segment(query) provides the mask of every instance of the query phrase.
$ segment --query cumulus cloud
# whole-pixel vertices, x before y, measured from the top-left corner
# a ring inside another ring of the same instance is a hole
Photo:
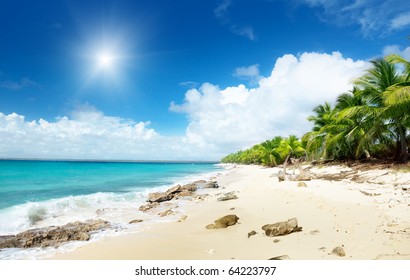
[[[233,76],[245,79],[253,79],[259,77],[260,73],[259,72],[259,66],[258,64],[254,64],[254,65],[239,67],[234,70]]]
[[[351,84],[354,79],[361,75],[368,65],[365,61],[354,61],[348,58],[344,58],[341,53],[335,52],[331,54],[305,53],[298,57],[290,54],[279,57],[270,75],[260,79],[257,87],[250,89],[242,85],[221,89],[217,86],[207,83],[203,84],[199,89],[192,89],[186,92],[185,99],[182,104],[171,103],[170,110],[176,112],[187,114],[189,118],[189,123],[184,141],[189,144],[193,144],[210,149],[217,153],[225,153],[244,148],[277,135],[286,136],[290,134],[295,134],[299,136],[309,130],[310,125],[305,118],[312,114],[312,109],[325,101],[334,102],[338,95],[351,89]]]
[[[92,106],[88,106],[73,112],[70,118],[66,116],[57,118],[53,123],[43,119],[30,121],[26,121],[24,116],[14,113],[7,115],[0,113],[0,136],[2,140],[0,144],[0,157],[48,158],[85,159],[104,158],[111,159],[123,159],[138,158],[148,151],[155,157],[155,148],[153,144],[161,138],[153,129],[149,128],[150,122],[135,122],[117,117],[106,116]]]

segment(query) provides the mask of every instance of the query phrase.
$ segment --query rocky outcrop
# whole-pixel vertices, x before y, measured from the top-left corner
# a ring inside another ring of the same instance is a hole
[[[226,228],[229,226],[235,225],[239,219],[240,218],[233,214],[231,215],[227,215],[218,219],[214,221],[214,224],[210,224],[206,226],[206,229],[215,229]]]
[[[200,181],[196,181],[190,184],[182,185],[184,186],[178,185],[173,187],[164,192],[160,192],[150,193],[147,200],[150,203],[160,203],[166,201],[183,197],[192,196],[198,188],[219,188],[217,182],[213,181],[206,181],[202,180]],[[146,211],[145,208],[147,207],[144,207],[142,211]]]
[[[0,249],[7,248],[26,248],[41,247],[58,246],[64,242],[73,241],[89,241],[91,232],[109,228],[110,224],[106,221],[102,220],[90,220],[85,222],[77,222],[69,223],[63,226],[52,226],[43,228],[28,230],[15,235],[4,236],[0,236]]]
[[[298,223],[296,218],[292,218],[284,222],[280,222],[272,224],[267,224],[262,227],[262,228],[265,232],[266,235],[271,237],[276,236],[286,235],[295,232],[301,231],[302,229],[303,228],[298,226]]]

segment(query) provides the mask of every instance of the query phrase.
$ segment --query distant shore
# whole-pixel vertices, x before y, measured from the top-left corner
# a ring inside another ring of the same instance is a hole
[[[149,225],[142,232],[125,235],[105,238],[79,248],[74,251],[55,255],[52,259],[109,259],[120,260],[143,259],[175,260],[258,259],[264,260],[278,257],[288,259],[334,259],[338,260],[375,259],[410,259],[410,173],[387,168],[371,169],[338,165],[332,166],[308,166],[313,178],[305,182],[287,181],[279,182],[277,174],[281,169],[256,166],[230,165],[228,172],[215,176],[219,188],[197,190],[202,199],[185,198],[183,205],[173,201],[163,202],[173,220]],[[261,226],[286,221],[295,217],[301,229],[289,234],[272,237],[268,236]],[[209,229],[205,227],[225,215],[236,215],[239,219],[237,223],[225,228]],[[288,172],[297,172],[288,167]],[[232,196],[227,200],[219,198]]]

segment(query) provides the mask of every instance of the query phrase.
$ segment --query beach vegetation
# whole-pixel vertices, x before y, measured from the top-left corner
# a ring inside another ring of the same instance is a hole
[[[410,125],[410,62],[399,55],[394,54],[383,58],[376,59],[371,61],[371,67],[360,77],[355,80],[351,90],[340,94],[333,103],[325,102],[313,108],[313,114],[307,118],[313,125],[312,130],[304,134],[300,140],[294,135],[284,138],[278,136],[272,139],[256,145],[249,149],[223,157],[222,162],[227,162],[251,164],[261,164],[267,166],[276,166],[286,161],[290,157],[296,158],[305,157],[309,160],[354,160],[366,158],[374,158],[391,159],[398,162],[405,162],[409,161]]]

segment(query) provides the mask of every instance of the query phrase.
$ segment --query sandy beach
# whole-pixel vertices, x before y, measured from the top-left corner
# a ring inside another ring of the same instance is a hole
[[[304,182],[306,186],[298,188],[299,181],[279,181],[276,175],[280,169],[257,166],[230,165],[225,173],[215,176],[219,188],[201,189],[196,192],[203,199],[198,199],[187,197],[182,200],[173,200],[161,203],[161,210],[155,208],[148,211],[162,211],[166,208],[171,210],[163,223],[147,224],[141,232],[106,238],[90,243],[71,252],[55,255],[52,259],[135,260],[228,260],[232,259],[249,260],[264,260],[284,255],[293,260],[312,260],[335,259],[339,260],[410,259],[410,174],[409,169],[405,172],[390,168],[364,169],[360,167],[334,166],[309,166],[313,179]],[[261,229],[263,225],[285,221],[295,217],[302,230],[285,235],[270,237]],[[227,228],[207,229],[207,225],[211,224],[217,219],[230,214],[239,217],[238,223]],[[233,192],[238,198],[219,202],[219,197]],[[346,256],[339,256],[331,252],[337,247],[342,247]],[[138,219],[138,205],[135,210]],[[292,173],[292,167],[287,172]]]

